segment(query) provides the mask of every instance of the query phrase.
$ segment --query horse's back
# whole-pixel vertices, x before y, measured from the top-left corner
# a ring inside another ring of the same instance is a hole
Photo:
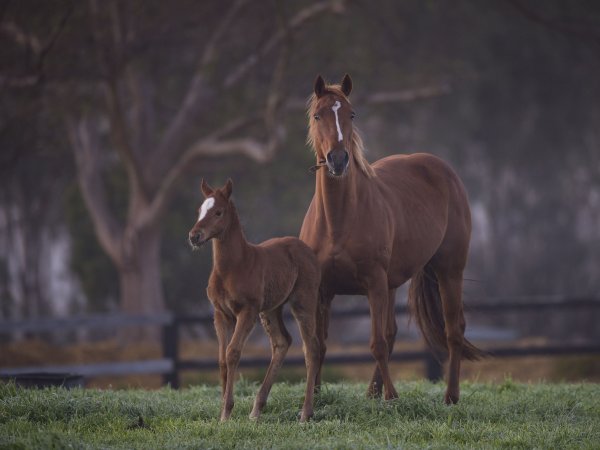
[[[408,236],[416,237],[422,233],[429,237],[425,240],[415,239],[422,244],[407,253],[406,242],[399,250],[402,254],[418,255],[422,253],[422,257],[415,257],[415,268],[433,256],[444,255],[460,268],[465,266],[471,230],[471,219],[467,195],[463,184],[450,165],[438,157],[427,153],[416,153],[405,155],[394,155],[383,158],[372,165],[383,192],[388,196],[389,202],[397,218],[397,224],[404,228],[398,233],[400,238]]]
[[[414,199],[414,195],[418,196],[430,192],[442,195],[439,199],[451,203],[450,207],[459,208],[463,213],[469,210],[466,191],[462,182],[450,165],[440,158],[434,155],[425,153],[415,153],[404,155],[400,154],[388,156],[377,161],[372,165],[376,175],[383,185],[391,187],[395,191],[395,195],[403,195]]]

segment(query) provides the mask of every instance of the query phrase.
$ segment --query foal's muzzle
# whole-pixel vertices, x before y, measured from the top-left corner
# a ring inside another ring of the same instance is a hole
[[[200,231],[196,232],[190,232],[188,237],[190,244],[194,247],[198,247],[202,245],[206,240],[203,233]]]
[[[349,156],[348,152],[344,149],[334,149],[329,152],[326,157],[326,161],[328,169],[331,174],[335,176],[340,176],[344,175],[347,169],[349,162]]]

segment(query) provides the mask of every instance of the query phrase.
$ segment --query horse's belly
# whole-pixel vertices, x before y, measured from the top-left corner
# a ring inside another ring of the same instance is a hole
[[[322,284],[325,290],[334,294],[349,295],[366,294],[366,285],[361,279],[359,269],[355,263],[351,259],[344,255],[330,255],[327,259],[323,261],[321,265],[322,269]]]

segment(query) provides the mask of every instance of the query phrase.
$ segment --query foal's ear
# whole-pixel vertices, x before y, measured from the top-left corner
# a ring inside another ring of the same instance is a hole
[[[352,90],[353,85],[351,77],[346,73],[342,80],[341,85],[341,89],[344,94],[345,94],[347,98],[350,94]]]
[[[202,179],[201,186],[201,190],[205,197],[208,197],[214,194],[214,189],[208,185],[204,179]]]
[[[227,184],[223,187],[222,191],[226,199],[229,200],[230,197],[232,192],[233,187],[233,183],[231,179],[232,178],[229,178],[226,183]]]
[[[315,81],[314,86],[314,92],[318,99],[319,98],[323,96],[325,92],[325,82],[321,75],[318,75]]]

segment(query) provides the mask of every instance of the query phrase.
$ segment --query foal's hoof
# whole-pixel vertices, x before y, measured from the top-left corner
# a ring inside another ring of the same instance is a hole
[[[369,385],[369,386],[366,393],[367,398],[372,399],[382,398],[381,397],[382,395],[382,391],[381,386],[376,384],[371,384],[373,385]]]
[[[458,392],[454,393],[446,392],[444,397],[444,401],[446,405],[457,404],[459,400],[459,394]]]
[[[258,420],[260,416],[260,412],[258,412],[252,411],[249,416],[249,419],[255,421],[257,421]]]

